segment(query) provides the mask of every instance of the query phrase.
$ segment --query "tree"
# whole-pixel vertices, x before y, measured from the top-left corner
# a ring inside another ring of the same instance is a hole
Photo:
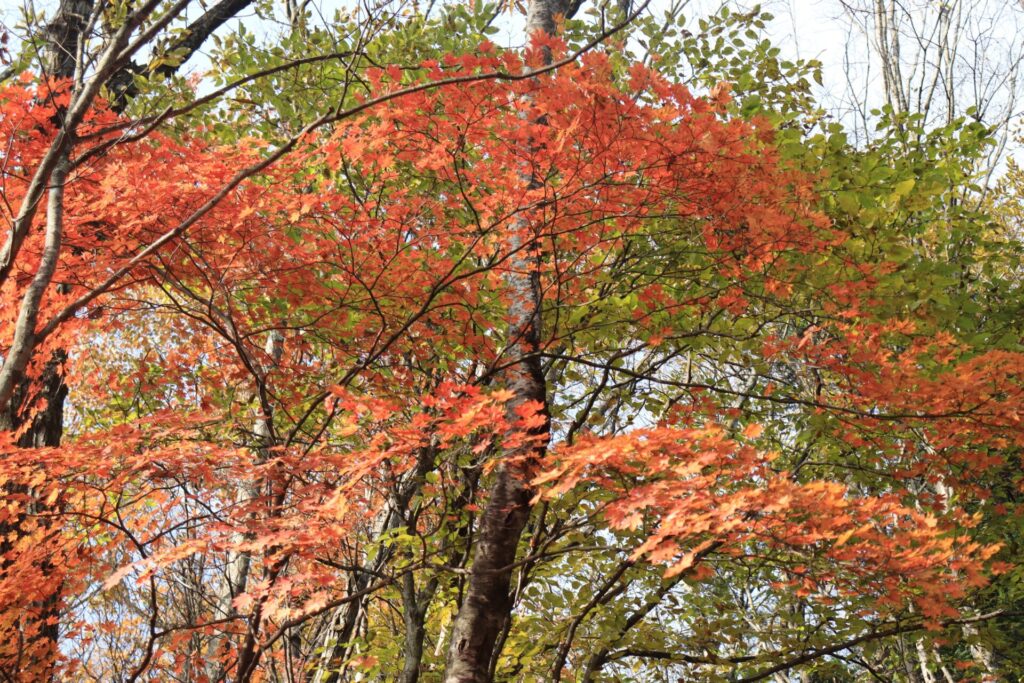
[[[937,249],[949,248],[969,278],[990,283],[979,261],[992,245],[974,237],[977,214],[957,214],[908,252],[898,227],[925,230],[967,178],[956,162],[923,175],[935,159],[985,136],[977,128],[952,126],[909,155],[901,141],[853,155],[836,127],[805,135],[807,111],[770,83],[736,78],[700,94],[607,44],[622,24],[591,25],[570,19],[576,8],[533,5],[534,41],[525,54],[500,50],[482,38],[495,7],[449,8],[437,18],[342,20],[328,32],[300,22],[278,53],[262,54],[244,30],[222,41],[226,88],[148,117],[145,111],[188,92],[109,89],[76,123],[75,170],[45,219],[63,214],[52,273],[41,266],[55,230],[28,229],[3,301],[26,302],[40,273],[46,278],[25,370],[37,387],[50,351],[68,349],[76,431],[60,448],[13,448],[19,433],[10,429],[0,472],[10,486],[2,590],[5,673],[22,681],[51,676],[84,680],[609,680],[635,664],[642,675],[759,681],[792,670],[839,676],[846,652],[872,670],[905,635],[945,637],[992,616],[959,613],[995,571],[999,540],[973,530],[991,492],[987,473],[1012,468],[1019,443],[1020,350],[997,335],[1006,319],[977,285],[942,300],[948,284]],[[75,86],[29,75],[3,92],[9,205],[31,196],[31,174],[67,126],[54,114],[76,102]],[[694,61],[760,19],[725,13],[679,48]],[[285,77],[293,88],[336,93],[328,109],[307,108],[280,88]],[[62,641],[58,663],[41,665],[54,637],[33,637],[60,618]],[[288,53],[350,35],[323,59]],[[750,52],[769,73],[774,56],[759,46]],[[4,305],[12,329],[20,307]],[[919,282],[908,297],[900,278]],[[222,91],[236,99],[211,107]]]
[[[861,49],[847,47],[844,65],[849,75],[843,99],[849,116],[854,120],[850,130],[864,139],[871,139],[873,123],[882,109],[898,117],[919,116],[932,125],[949,124],[962,117],[969,117],[993,127],[993,144],[977,162],[985,167],[987,183],[1002,166],[1015,118],[1019,117],[1021,90],[1020,69],[1024,54],[1024,46],[1020,42],[1021,7],[1015,4],[977,0],[958,0],[936,3],[904,3],[891,0],[842,0],[841,7],[853,36],[858,33],[865,46]]]

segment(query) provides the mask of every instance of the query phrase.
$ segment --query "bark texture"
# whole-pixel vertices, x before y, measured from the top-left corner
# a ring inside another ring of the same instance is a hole
[[[10,349],[0,368],[0,381],[5,399],[0,402],[0,430],[20,432],[16,444],[22,448],[59,447],[63,429],[63,409],[67,393],[63,368],[67,356],[63,350],[55,351],[43,369],[41,380],[35,387],[25,376],[25,370],[34,349],[34,334],[40,303],[56,268],[62,242],[64,188],[70,169],[69,150],[63,147],[56,155],[46,191],[46,216],[44,246],[38,268],[22,300]],[[56,585],[52,593],[16,626],[26,656],[20,661],[0,662],[0,669],[5,679],[21,681],[24,671],[33,671],[40,681],[52,680],[56,673],[61,587],[58,568],[48,561],[37,569],[42,576],[55,578]],[[76,73],[78,49],[94,3],[89,0],[63,0],[47,30],[46,70],[55,78],[72,78]],[[13,497],[27,496],[32,501],[22,514],[0,526],[0,572],[7,571],[15,559],[9,557],[15,539],[23,533],[29,517],[38,517],[42,539],[48,539],[59,531],[45,507],[32,490],[22,484],[11,483],[4,486],[4,494]],[[16,238],[12,229],[11,242]]]
[[[533,457],[543,453],[550,424],[547,419],[534,435],[540,438],[528,453],[507,452],[495,470],[475,542],[475,551],[465,595],[453,625],[444,683],[489,683],[492,678],[491,660],[499,654],[494,651],[498,636],[512,612],[511,578],[519,541],[530,515],[530,464]],[[539,356],[535,353],[540,346],[542,297],[539,273],[539,239],[535,230],[529,243],[520,236],[530,234],[529,226],[519,224],[509,245],[515,254],[506,283],[511,292],[508,356],[516,361],[503,375],[504,384],[516,397],[509,403],[511,411],[528,402],[540,403],[546,417],[547,387]],[[526,30],[528,36],[539,32],[554,34],[558,15],[569,17],[578,9],[580,3],[558,0],[532,0],[528,7]],[[525,173],[523,182],[536,187],[540,180]]]
[[[53,119],[58,129],[48,151],[36,167],[21,206],[0,249],[0,283],[10,276],[45,196],[46,215],[43,251],[31,282],[19,302],[19,314],[8,350],[0,365],[0,430],[16,432],[19,448],[59,447],[64,430],[64,406],[68,391],[64,379],[65,349],[54,350],[34,382],[26,374],[44,332],[39,332],[40,305],[51,283],[61,254],[63,230],[64,185],[72,175],[72,149],[75,130],[103,86],[127,96],[116,84],[118,79],[131,81],[134,71],[124,66],[140,45],[129,48],[128,42],[136,29],[157,6],[156,0],[139,4],[123,25],[113,30],[95,62],[89,62],[89,41],[95,34],[103,5],[91,0],[61,0],[50,22],[41,32],[43,47],[41,71],[56,80],[69,79],[73,82],[71,104],[58,110]],[[0,661],[0,676],[9,681],[23,681],[27,670],[32,681],[52,681],[56,676],[62,585],[59,567],[49,563],[37,569],[44,576],[53,578],[53,594],[14,627],[17,633],[5,632],[0,637],[31,638],[19,648],[27,654],[16,661]],[[52,507],[45,507],[28,487],[14,483],[5,486],[2,494],[29,498],[30,502],[21,515],[0,526],[0,574],[9,569],[17,559],[8,556],[29,515],[37,525],[44,524],[40,538],[46,539],[61,532],[57,523],[38,520],[57,519]],[[171,49],[179,49],[186,61],[215,30],[252,0],[225,0],[192,23],[185,34]],[[179,67],[166,65],[157,75],[168,76]],[[184,7],[162,18],[165,27]],[[51,506],[62,507],[60,498]]]

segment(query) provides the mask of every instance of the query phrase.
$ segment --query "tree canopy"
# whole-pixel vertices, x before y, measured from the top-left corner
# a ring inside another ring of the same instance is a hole
[[[538,682],[677,681],[1011,681],[1022,675],[1024,354],[1021,342],[1021,171],[1012,161],[997,169],[1013,116],[991,119],[950,99],[941,114],[912,107],[890,48],[884,104],[869,140],[817,100],[820,62],[786,58],[764,35],[767,12],[729,8],[689,22],[682,7],[531,0],[524,5],[379,3],[318,16],[308,1],[281,8],[253,0],[113,2],[62,0],[46,18],[27,14],[0,83],[0,209],[5,223],[0,273],[0,669],[8,681]],[[492,41],[500,22],[523,22],[522,46],[501,48]],[[880,2],[873,22],[894,22],[896,9]]]

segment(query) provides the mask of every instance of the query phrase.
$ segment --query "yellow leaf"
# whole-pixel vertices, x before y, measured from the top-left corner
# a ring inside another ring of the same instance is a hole
[[[909,194],[916,184],[916,179],[907,179],[896,184],[894,188],[894,193],[898,196],[903,197]]]
[[[854,534],[854,530],[851,529],[845,532],[838,537],[833,547],[837,547],[842,545],[846,543]]]

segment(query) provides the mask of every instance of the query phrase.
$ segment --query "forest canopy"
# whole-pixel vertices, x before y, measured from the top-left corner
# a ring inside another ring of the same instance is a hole
[[[310,0],[62,0],[0,23],[0,680],[13,682],[462,683],[1013,681],[1024,675],[1024,421],[1023,187],[1018,138],[1024,10],[979,0],[930,3],[836,0],[834,11],[851,30],[841,70],[776,38],[777,19],[756,5],[555,0],[316,5]]]

